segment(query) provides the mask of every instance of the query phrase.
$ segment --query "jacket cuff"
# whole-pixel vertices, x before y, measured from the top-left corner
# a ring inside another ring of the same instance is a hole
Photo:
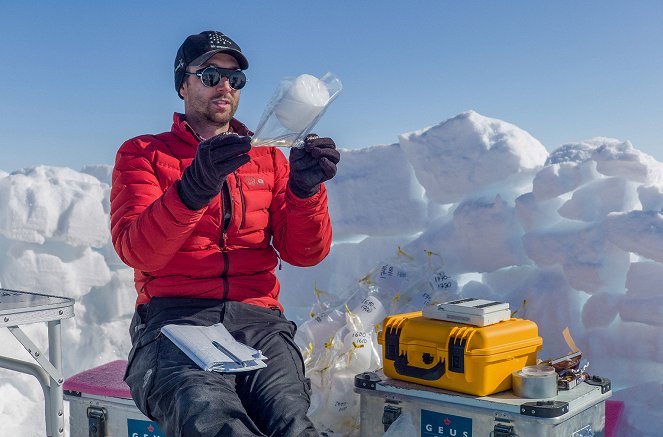
[[[177,222],[184,224],[197,222],[207,209],[206,206],[198,210],[191,210],[182,200],[178,192],[178,183],[174,183],[164,192],[163,201],[164,207],[170,212]]]
[[[308,189],[302,189],[290,179],[288,182],[288,186],[289,186],[291,191],[298,197],[304,199],[312,197],[320,191],[320,183]]]
[[[292,189],[289,183],[287,186],[286,193],[286,201],[290,204],[303,207],[313,205],[318,205],[321,201],[326,201],[327,197],[326,188],[322,182],[318,191],[314,194],[312,196],[303,198],[298,196]]]

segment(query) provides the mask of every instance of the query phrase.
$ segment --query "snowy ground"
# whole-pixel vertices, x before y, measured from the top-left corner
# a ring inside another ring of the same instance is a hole
[[[558,356],[568,351],[561,332],[567,326],[590,365],[588,371],[611,378],[616,389],[614,397],[626,401],[626,436],[652,436],[663,427],[663,364],[663,289],[663,165],[625,141],[598,137],[561,147],[549,154],[534,137],[514,125],[469,111],[432,127],[400,136],[398,143],[344,151],[337,177],[328,184],[335,240],[331,255],[317,267],[300,269],[285,265],[279,273],[287,315],[301,325],[298,341],[306,351],[317,392],[312,410],[321,426],[338,431],[350,429],[355,421],[342,415],[356,408],[346,382],[349,374],[376,363],[376,356],[356,354],[354,363],[337,369],[334,389],[321,378],[316,379],[316,363],[348,353],[346,334],[337,348],[325,348],[327,334],[369,332],[374,320],[361,319],[361,299],[371,294],[378,315],[414,308],[432,299],[458,295],[506,300],[524,317],[537,321],[544,344],[539,358]],[[63,321],[64,376],[126,356],[130,348],[127,330],[135,298],[131,271],[116,257],[109,240],[109,201],[110,165],[97,165],[78,170],[41,166],[0,174],[0,285],[5,288],[47,292],[76,298],[76,318]],[[44,424],[41,388],[33,378],[0,371],[0,429],[3,435],[26,437],[43,435]],[[16,358],[31,359],[7,330],[0,330],[2,352]],[[24,328],[45,350],[47,343],[45,327],[33,324]],[[375,274],[385,265],[402,274],[394,284]],[[420,284],[410,289],[406,278],[425,279],[434,292],[421,294]],[[347,403],[343,413],[328,410],[329,401]],[[315,334],[320,314],[325,314],[325,336]],[[320,313],[345,303],[352,312]],[[439,274],[430,276],[431,259]],[[403,296],[394,287],[415,292]],[[368,343],[374,345],[374,334],[368,333]],[[440,266],[448,278],[439,276]]]

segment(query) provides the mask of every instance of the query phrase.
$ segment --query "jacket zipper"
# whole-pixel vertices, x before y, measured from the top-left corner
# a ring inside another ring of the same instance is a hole
[[[233,213],[232,208],[232,199],[230,195],[230,190],[226,179],[222,186],[220,203],[221,207],[221,226],[222,236],[221,249],[224,261],[224,268],[221,275],[224,285],[224,291],[222,299],[226,300],[229,293],[229,281],[227,277],[227,273],[229,269],[229,258],[226,251],[227,239],[227,228],[232,220]],[[227,196],[228,201],[230,217],[228,221],[228,225],[226,227],[224,198]]]
[[[239,229],[243,229],[245,222],[245,218],[246,208],[243,191],[242,187],[241,182],[236,172],[232,173],[234,174],[236,180],[236,184],[240,194],[240,200],[242,209],[241,212],[241,219],[239,227]]]

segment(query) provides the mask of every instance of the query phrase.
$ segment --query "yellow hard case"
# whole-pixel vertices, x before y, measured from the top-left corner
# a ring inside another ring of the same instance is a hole
[[[392,378],[479,396],[484,396],[511,389],[511,373],[529,365],[536,365],[536,356],[542,345],[542,338],[538,336],[538,327],[533,321],[514,318],[491,325],[481,327],[425,318],[420,311],[390,316],[384,319],[382,331],[378,334],[378,341],[382,346],[383,368],[385,375]]]

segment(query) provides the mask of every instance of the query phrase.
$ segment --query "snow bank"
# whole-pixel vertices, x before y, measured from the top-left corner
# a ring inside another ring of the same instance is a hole
[[[344,151],[338,175],[328,185],[335,239],[330,256],[317,267],[302,269],[286,265],[278,273],[282,282],[282,299],[289,317],[301,324],[297,339],[308,358],[307,366],[315,386],[311,415],[322,428],[342,434],[355,433],[357,404],[350,385],[352,374],[380,363],[372,320],[359,317],[365,304],[379,315],[418,308],[424,303],[453,296],[477,296],[508,301],[520,317],[536,320],[545,343],[539,357],[557,356],[568,350],[560,332],[567,326],[590,363],[589,371],[612,378],[614,388],[628,388],[615,394],[626,402],[626,422],[632,435],[652,436],[658,427],[641,428],[645,417],[660,422],[660,381],[663,377],[663,343],[660,333],[663,307],[663,166],[628,142],[601,137],[563,146],[549,154],[534,137],[511,124],[468,111],[429,129],[403,134],[397,144]],[[127,355],[130,347],[127,331],[135,297],[131,271],[118,260],[109,241],[108,197],[111,166],[89,166],[78,172],[70,169],[40,166],[11,173],[0,172],[0,200],[5,207],[0,211],[0,284],[6,288],[42,291],[76,298],[76,318],[63,322],[64,372],[66,376]],[[6,435],[29,436],[43,434],[42,391],[33,379],[3,371],[0,376],[0,420]],[[15,357],[30,359],[9,332],[0,332],[0,340]],[[24,328],[46,350],[47,341],[44,327],[34,325]],[[371,346],[361,351],[352,345],[356,338]]]
[[[69,245],[101,247],[109,240],[108,218],[103,206],[105,189],[96,178],[65,168],[39,166],[34,168],[24,169],[0,179],[0,201],[5,207],[0,210],[0,234],[15,240],[43,244],[46,240],[63,242]]]
[[[414,168],[417,179],[425,188],[429,199],[442,204],[456,202],[471,192],[524,170],[543,166],[548,154],[544,146],[527,132],[509,123],[485,117],[472,111],[461,114],[436,126],[400,136],[400,143],[408,159]]]
[[[329,191],[329,208],[334,226],[334,237],[341,240],[348,236],[357,235],[385,236],[394,235],[405,235],[421,231],[427,219],[427,203],[423,196],[423,190],[414,177],[412,168],[398,143],[387,146],[378,146],[357,150],[343,150],[343,169],[334,179],[334,189]]]

